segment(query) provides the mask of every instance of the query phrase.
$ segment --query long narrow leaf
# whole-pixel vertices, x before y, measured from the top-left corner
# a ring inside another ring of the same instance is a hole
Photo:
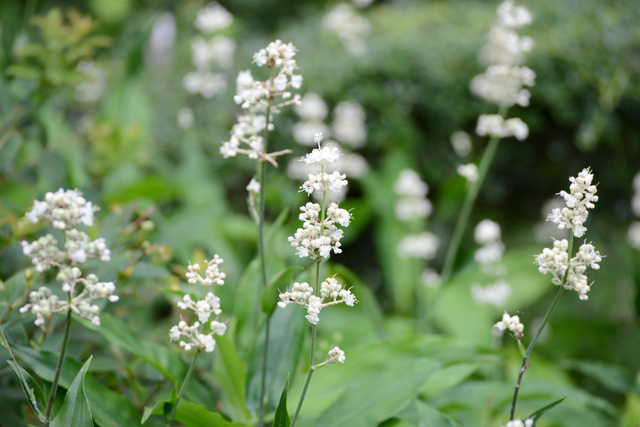
[[[55,418],[51,422],[50,427],[66,427],[70,426],[79,427],[94,427],[89,402],[85,393],[84,382],[85,375],[92,360],[92,355],[83,366],[74,380],[66,395],[62,406]]]
[[[291,422],[287,409],[287,393],[289,381],[289,377],[287,377],[280,399],[280,400],[275,412],[273,427],[289,427]]]
[[[562,402],[565,398],[562,398],[548,405],[547,405],[531,414],[531,415],[526,418],[529,419],[533,419],[533,425],[534,427],[537,423],[537,422],[542,415],[543,414],[548,411]]]

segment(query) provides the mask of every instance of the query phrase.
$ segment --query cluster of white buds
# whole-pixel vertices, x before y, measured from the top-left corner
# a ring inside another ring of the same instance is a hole
[[[344,364],[346,357],[344,352],[340,348],[336,346],[328,352],[329,358],[323,362],[319,364],[312,367],[313,370],[317,370],[323,366],[337,362]]]
[[[529,133],[529,128],[521,119],[516,117],[515,118],[503,119],[499,114],[492,114],[490,115],[482,115],[479,117],[476,129],[476,133],[480,136],[495,136],[500,138],[504,138],[513,136],[522,141],[528,137]]]
[[[320,285],[320,296],[314,295],[314,289],[306,282],[300,283],[296,282],[293,284],[291,292],[285,292],[278,295],[282,301],[278,303],[279,308],[284,308],[289,304],[296,304],[306,308],[308,313],[305,317],[314,325],[319,322],[319,314],[322,308],[332,305],[343,303],[349,306],[354,306],[358,301],[351,291],[346,289],[333,278],[328,278]],[[323,302],[329,297],[330,302]]]
[[[545,248],[542,253],[535,258],[540,273],[545,274],[550,273],[553,277],[550,282],[558,286],[562,285],[565,289],[577,291],[581,300],[587,300],[590,287],[587,276],[585,274],[587,267],[597,271],[600,267],[598,263],[602,261],[602,256],[595,249],[593,245],[589,243],[585,243],[580,246],[576,256],[569,260],[568,247],[569,245],[567,240],[555,240],[553,249]]]
[[[459,165],[457,168],[457,173],[464,178],[465,178],[468,184],[471,184],[477,181],[479,177],[479,173],[477,165],[473,163],[470,163],[465,165]]]
[[[355,8],[349,3],[341,3],[332,9],[323,19],[323,27],[328,31],[334,32],[342,42],[349,53],[353,56],[363,56],[366,52],[366,39],[371,31],[371,24],[369,20],[357,12]]]
[[[396,218],[402,221],[408,221],[419,218],[425,218],[431,215],[433,208],[431,203],[426,197],[429,189],[427,184],[421,180],[419,174],[413,170],[409,169],[403,169],[400,173],[394,185],[394,191],[400,198],[396,201],[395,208]]]
[[[580,237],[585,233],[587,229],[584,225],[588,217],[588,209],[592,209],[595,207],[594,203],[598,201],[598,195],[596,197],[597,187],[592,185],[593,175],[589,168],[585,168],[579,173],[577,178],[571,176],[569,179],[572,184],[570,186],[570,193],[562,191],[558,194],[564,198],[566,205],[562,210],[558,208],[553,209],[547,220],[552,222],[558,224],[558,229],[572,229],[575,237]]]
[[[499,276],[504,274],[504,268],[500,264],[504,250],[504,245],[501,240],[501,232],[499,224],[486,218],[476,226],[474,235],[476,243],[483,245],[474,253],[474,259],[479,264],[482,271],[488,274]]]
[[[524,107],[529,105],[530,92],[522,86],[533,86],[535,82],[535,73],[527,67],[521,65],[524,58],[524,53],[531,51],[533,47],[533,40],[526,36],[520,37],[513,29],[532,23],[532,18],[527,9],[521,6],[516,7],[513,0],[505,0],[497,9],[497,20],[489,33],[488,40],[481,53],[481,59],[490,66],[484,73],[476,76],[471,80],[471,90],[480,97],[490,102],[506,106],[517,104]]]
[[[508,421],[506,425],[503,427],[533,427],[534,423],[534,419],[532,418],[528,418],[530,419],[526,419],[523,421],[519,419],[511,420],[513,421]]]
[[[220,306],[220,299],[212,292],[208,292],[202,300],[194,301],[189,294],[185,294],[182,300],[176,303],[181,310],[190,310],[197,314],[199,320],[190,326],[184,319],[170,329],[170,342],[179,340],[179,345],[188,351],[195,347],[203,349],[207,352],[212,352],[215,347],[215,335],[221,336],[225,334],[227,326],[217,318],[222,312]],[[186,275],[189,284],[201,283],[203,286],[224,285],[225,274],[219,270],[219,266],[224,261],[216,254],[213,259],[205,262],[207,266],[204,279],[198,272],[201,268],[197,263],[189,266]],[[203,333],[203,324],[209,321],[212,314],[217,317],[209,323],[211,329],[207,335]],[[188,341],[180,340],[181,337],[186,337]]]
[[[301,98],[299,94],[293,96],[289,89],[300,89],[304,77],[293,74],[297,67],[297,63],[293,58],[296,53],[295,46],[277,40],[253,55],[254,61],[259,67],[267,66],[275,77],[271,77],[266,81],[259,81],[254,79],[250,70],[240,72],[236,81],[236,94],[233,101],[247,111],[238,117],[238,123],[233,126],[230,140],[222,143],[220,151],[224,158],[235,157],[238,153],[247,155],[251,158],[268,161],[277,167],[274,157],[291,152],[287,150],[266,154],[264,149],[263,138],[258,134],[263,131],[267,132],[274,129],[273,123],[269,123],[267,128],[266,113],[268,109],[271,114],[279,113],[281,109],[289,105],[301,105]],[[282,102],[276,103],[276,98],[282,98]],[[245,144],[247,148],[243,148],[240,144]]]
[[[524,325],[520,321],[519,316],[515,315],[510,317],[506,311],[505,312],[501,321],[497,322],[494,326],[498,331],[503,332],[506,330],[512,331],[515,337],[519,340],[523,337]]]
[[[94,218],[94,210],[98,210],[92,203],[84,199],[81,192],[77,190],[65,190],[61,188],[56,192],[46,192],[44,201],[35,200],[32,208],[27,212],[26,216],[28,220],[35,224],[42,220],[51,221],[54,228],[63,230],[78,225],[93,226]]]
[[[114,295],[115,289],[113,282],[100,282],[94,274],[89,274],[85,279],[78,265],[85,263],[90,258],[98,258],[104,262],[110,261],[111,253],[104,238],[99,238],[91,242],[87,234],[72,227],[80,224],[92,226],[94,219],[93,214],[98,208],[84,199],[79,191],[59,189],[56,193],[47,192],[44,201],[35,200],[33,206],[26,216],[34,225],[42,220],[51,221],[54,228],[65,230],[64,250],[59,248],[57,239],[50,233],[32,242],[22,241],[23,254],[29,257],[37,272],[43,272],[55,267],[58,271],[55,279],[61,283],[62,292],[68,293],[67,298],[60,298],[44,287],[30,293],[29,298],[30,302],[20,309],[21,313],[31,312],[36,315],[35,325],[41,326],[47,324],[53,314],[64,313],[71,310],[81,317],[92,321],[96,325],[100,324],[100,308],[92,302],[98,299],[107,299],[112,302],[118,301],[118,296]]]
[[[196,70],[187,74],[183,80],[184,87],[190,94],[199,94],[203,97],[208,99],[225,91],[228,85],[228,78],[227,73],[216,70],[226,70],[233,66],[233,57],[236,47],[235,41],[227,37],[218,35],[209,40],[199,36],[194,37],[191,42],[192,60]],[[233,15],[217,2],[213,2],[198,11],[194,24],[195,28],[207,34],[227,27],[233,22]]]
[[[434,234],[430,232],[422,232],[422,233],[414,235],[413,234],[403,237],[396,248],[397,255],[401,258],[422,258],[428,260],[434,259],[440,244],[439,238]]]
[[[330,203],[326,210],[320,204],[308,202],[300,208],[301,212],[299,219],[303,222],[303,226],[297,230],[295,234],[287,239],[297,250],[296,254],[302,258],[309,257],[314,260],[320,257],[329,258],[331,250],[336,254],[342,253],[340,241],[344,232],[336,226],[348,227],[351,220],[350,212],[339,207],[337,203]],[[327,147],[320,148],[320,142],[323,134],[317,133],[314,139],[319,147],[301,159],[308,167],[320,167],[319,173],[308,173],[308,180],[301,186],[301,191],[305,191],[309,194],[317,191],[325,195],[329,192],[338,192],[347,184],[346,175],[335,171],[331,174],[325,173],[325,166],[338,160],[341,153],[336,147],[331,148]]]

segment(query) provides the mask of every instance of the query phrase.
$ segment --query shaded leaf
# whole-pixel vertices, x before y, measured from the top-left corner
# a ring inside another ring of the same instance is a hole
[[[278,300],[279,290],[286,289],[291,282],[292,276],[295,271],[303,270],[303,267],[289,267],[280,271],[271,279],[262,293],[261,301],[262,311],[270,317],[276,309]]]
[[[280,399],[279,403],[276,409],[274,417],[273,427],[289,427],[291,422],[287,409],[287,392],[289,381],[289,377],[287,377]]]
[[[216,337],[216,361],[214,364],[214,376],[226,393],[226,397],[230,406],[236,414],[237,418],[243,422],[247,422],[251,416],[246,406],[245,395],[245,385],[246,381],[245,364],[239,357],[232,342],[225,336]]]
[[[47,399],[39,384],[35,380],[27,371],[22,368],[13,360],[9,360],[8,363],[16,373],[20,379],[20,383],[30,405],[35,414],[42,420],[46,411]]]
[[[243,427],[247,424],[239,423],[233,423],[225,419],[220,413],[208,410],[205,407],[188,401],[183,398],[178,405],[174,420],[182,424],[186,427]],[[163,410],[164,406],[170,400],[159,400],[151,407],[146,407],[144,413],[142,420],[143,424],[152,415],[163,415]]]
[[[56,416],[51,422],[50,427],[66,427],[70,426],[79,427],[93,427],[93,422],[89,402],[85,394],[84,381],[85,376],[93,356],[90,356],[81,369],[68,390],[61,408]]]

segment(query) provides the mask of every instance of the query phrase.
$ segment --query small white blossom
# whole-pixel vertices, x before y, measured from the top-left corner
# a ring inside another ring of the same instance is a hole
[[[277,304],[280,308],[284,308],[289,304],[296,304],[306,308],[308,313],[305,317],[313,324],[318,324],[320,311],[325,307],[342,303],[351,306],[358,302],[354,295],[333,278],[328,278],[320,285],[320,297],[314,295],[314,289],[307,283],[294,283],[291,290],[280,294],[281,301]],[[325,302],[326,298],[331,301]]]
[[[534,424],[534,418],[530,418],[523,421],[519,420],[521,419],[517,419],[510,421],[508,421],[506,425],[503,427],[532,427]]]
[[[572,184],[570,186],[570,194],[563,190],[558,194],[565,199],[566,207],[562,209],[554,209],[547,219],[549,221],[558,224],[558,229],[572,229],[575,237],[581,237],[587,229],[583,226],[588,217],[588,209],[592,209],[595,207],[594,203],[598,201],[597,190],[596,186],[592,185],[593,175],[589,168],[585,168],[579,174],[577,178],[571,177],[569,179]]]
[[[474,236],[476,243],[483,245],[500,239],[501,235],[501,232],[499,224],[495,222],[488,219],[485,219],[476,226],[474,233]]]
[[[520,340],[523,336],[524,325],[520,321],[519,316],[509,316],[505,310],[505,312],[501,321],[497,323],[493,326],[503,333],[506,329],[512,331],[516,339]]]
[[[260,192],[260,183],[254,179],[253,177],[248,185],[247,184],[246,190],[251,193],[256,193],[256,194]]]
[[[331,129],[333,137],[341,143],[349,145],[354,148],[362,147],[366,143],[367,129],[365,124],[366,116],[366,110],[356,101],[351,100],[339,103],[333,110],[333,116],[334,118]]]
[[[457,168],[457,173],[466,179],[468,183],[472,183],[478,181],[478,170],[477,165],[473,164],[474,163],[470,163],[465,165],[459,165]]]

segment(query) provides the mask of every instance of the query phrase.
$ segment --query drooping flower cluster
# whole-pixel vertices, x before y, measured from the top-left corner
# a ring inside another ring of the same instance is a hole
[[[296,94],[293,98],[290,89],[300,89],[303,77],[294,73],[298,65],[293,58],[296,53],[295,46],[277,40],[254,54],[254,61],[259,67],[267,66],[275,77],[271,77],[265,81],[254,80],[250,70],[240,72],[236,81],[236,93],[234,100],[245,112],[238,116],[238,121],[232,128],[230,141],[223,142],[220,151],[224,158],[235,157],[238,153],[247,155],[251,158],[268,161],[277,166],[274,157],[290,152],[290,150],[269,154],[265,153],[264,140],[260,133],[264,131],[271,131],[274,127],[272,122],[267,124],[266,113],[268,109],[271,114],[277,113],[283,108],[289,105],[300,105],[301,101],[300,95]],[[277,103],[277,98],[282,98],[281,102]]]
[[[184,87],[190,94],[199,94],[203,97],[208,99],[225,91],[228,85],[228,77],[225,71],[233,66],[233,57],[236,47],[235,41],[225,36],[218,35],[210,39],[200,36],[194,37],[191,42],[192,60],[196,70],[187,74],[183,80]],[[233,15],[217,2],[213,2],[198,11],[194,24],[195,28],[207,34],[228,27],[233,22]]]
[[[344,289],[342,285],[334,278],[328,278],[320,284],[320,296],[314,295],[314,289],[307,282],[293,284],[291,292],[284,292],[279,295],[282,301],[278,303],[279,308],[284,308],[289,304],[295,304],[300,305],[306,309],[308,314],[305,316],[312,324],[316,325],[319,321],[319,315],[322,308],[332,305],[343,303],[349,306],[354,306],[357,300],[350,290]],[[329,297],[330,302],[323,302]]]
[[[220,299],[212,292],[207,292],[203,300],[194,301],[189,294],[185,294],[182,300],[176,303],[181,310],[191,310],[198,316],[198,320],[191,327],[184,319],[170,329],[170,341],[179,340],[179,345],[188,351],[195,347],[203,349],[207,352],[212,352],[215,347],[215,335],[221,336],[225,334],[227,327],[225,323],[219,321],[217,317],[221,314]],[[218,268],[224,261],[216,255],[209,261],[204,261],[207,265],[204,278],[198,273],[201,268],[199,264],[189,265],[186,275],[189,284],[199,283],[206,287],[214,284],[223,285],[226,275]],[[211,332],[204,334],[204,323],[208,322],[212,314],[216,317],[209,323]],[[180,340],[181,337],[186,337],[188,341]]]
[[[400,173],[394,185],[394,191],[400,198],[396,201],[395,208],[396,218],[402,221],[408,221],[420,218],[425,218],[431,215],[433,208],[431,202],[425,197],[428,193],[428,185],[420,179],[418,173],[410,169],[403,169]]]
[[[503,427],[532,427],[534,424],[534,419],[532,418],[528,418],[530,419],[526,419],[523,421],[519,419],[511,420],[513,421],[508,421],[506,425]]]
[[[50,233],[32,242],[22,241],[23,254],[29,257],[37,272],[43,272],[53,268],[59,269],[55,279],[62,284],[62,291],[68,294],[67,298],[60,298],[44,286],[29,294],[29,303],[20,309],[21,314],[30,312],[36,316],[35,325],[42,326],[47,324],[53,314],[65,313],[70,310],[97,325],[100,324],[100,308],[92,302],[98,299],[107,299],[112,302],[118,301],[119,297],[114,295],[115,287],[114,282],[100,282],[95,274],[90,274],[85,278],[79,266],[91,258],[98,258],[104,262],[110,261],[111,255],[104,238],[99,238],[91,242],[87,234],[74,228],[79,225],[93,226],[94,212],[97,208],[83,198],[82,193],[76,190],[66,190],[60,189],[55,193],[47,192],[44,201],[35,200],[32,208],[25,216],[33,225],[43,220],[52,222],[53,227],[64,231],[65,241],[62,250],[58,245],[57,239]]]
[[[320,257],[329,258],[331,250],[336,254],[343,252],[340,248],[343,231],[336,226],[348,227],[351,220],[351,214],[346,210],[339,207],[337,203],[330,203],[326,210],[320,204],[308,202],[300,208],[301,212],[298,218],[303,222],[303,226],[297,230],[295,234],[288,238],[289,242],[297,250],[296,254],[302,258],[309,257],[314,260]],[[300,160],[308,167],[312,167],[317,172],[317,168],[321,167],[319,173],[309,173],[307,181],[302,185],[301,190],[311,194],[316,191],[325,195],[329,192],[337,192],[347,184],[346,175],[336,171],[331,174],[325,173],[325,166],[337,161],[342,153],[336,148],[323,147],[315,149]],[[319,133],[314,137],[319,147],[323,135]]]
[[[501,321],[497,322],[494,326],[498,331],[503,332],[506,330],[512,331],[515,337],[519,340],[523,337],[524,325],[520,321],[519,316],[515,315],[510,317],[506,311],[505,312]]]
[[[558,224],[558,229],[571,229],[575,237],[581,237],[588,230],[584,225],[588,217],[588,209],[592,209],[595,207],[594,203],[598,201],[597,190],[596,186],[592,185],[593,175],[589,168],[585,168],[579,173],[577,178],[571,176],[569,179],[571,183],[569,193],[563,190],[558,194],[565,199],[566,207],[561,210],[560,208],[553,209],[547,220],[552,222]]]
[[[555,240],[553,249],[545,248],[541,254],[536,257],[536,261],[540,273],[545,274],[550,273],[553,277],[550,282],[558,286],[563,285],[565,289],[577,291],[581,300],[587,300],[590,289],[588,282],[588,278],[585,274],[587,267],[597,270],[601,267],[597,264],[602,261],[602,256],[595,249],[593,245],[589,243],[585,243],[580,246],[576,256],[569,260],[568,248],[569,244],[567,240]],[[563,282],[566,274],[566,278]]]
[[[367,49],[365,40],[371,32],[371,24],[369,20],[357,12],[355,8],[350,4],[346,3],[341,3],[334,7],[323,19],[323,27],[328,31],[335,33],[348,51],[353,56],[361,56],[365,54]]]
[[[640,249],[640,221],[635,221],[630,224],[627,235],[627,241],[632,248]],[[631,207],[634,214],[638,217],[640,217],[640,172],[637,172],[633,180],[633,184],[634,194],[631,201]]]

